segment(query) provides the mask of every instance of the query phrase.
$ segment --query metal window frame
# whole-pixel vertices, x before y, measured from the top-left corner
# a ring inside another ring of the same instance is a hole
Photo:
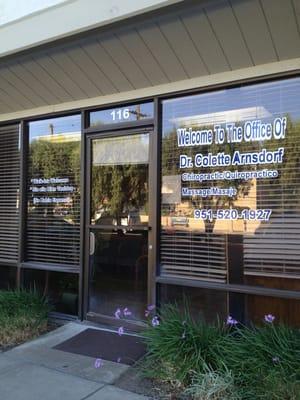
[[[84,107],[60,112],[42,114],[37,116],[0,122],[0,126],[20,124],[20,202],[19,225],[19,240],[18,263],[10,260],[0,260],[0,265],[9,265],[17,267],[17,284],[20,285],[22,280],[21,275],[22,269],[31,266],[25,262],[26,248],[26,225],[27,201],[26,196],[27,174],[28,140],[28,122],[67,116],[81,113],[81,192],[80,210],[81,214],[80,219],[80,266],[78,275],[79,283],[79,307],[78,316],[81,320],[84,316],[83,299],[86,285],[84,248],[86,240],[85,235],[86,211],[85,206],[86,186],[86,134],[119,129],[125,130],[137,124],[133,120],[129,127],[126,123],[106,125],[102,129],[89,127],[89,112],[122,106],[131,105],[147,101],[154,101],[153,138],[153,167],[152,174],[155,203],[152,207],[153,216],[152,231],[154,247],[153,252],[153,259],[156,264],[156,273],[151,276],[152,288],[150,297],[159,303],[159,298],[156,293],[156,285],[166,284],[225,291],[229,293],[239,293],[293,299],[300,299],[300,291],[277,289],[237,284],[220,284],[203,281],[197,281],[169,278],[163,278],[159,276],[159,263],[160,211],[161,157],[162,105],[162,101],[186,96],[212,92],[217,90],[275,81],[300,77],[300,69],[296,71],[289,71],[285,73],[266,74],[265,76],[256,77],[209,85],[199,88],[175,91],[157,96],[145,97],[134,100],[110,103],[99,106]],[[137,127],[147,126],[150,120],[141,120]]]

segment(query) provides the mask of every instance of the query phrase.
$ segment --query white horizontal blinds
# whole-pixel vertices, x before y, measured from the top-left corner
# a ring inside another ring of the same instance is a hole
[[[80,116],[71,116],[34,122],[29,124],[29,166],[27,195],[28,199],[27,230],[27,261],[41,263],[41,267],[48,264],[56,264],[56,270],[74,270],[75,265],[78,270],[80,253],[80,126]],[[51,270],[51,266],[46,268]]]
[[[226,267],[240,280],[244,273],[267,276],[300,277],[300,86],[300,78],[287,79],[238,87],[163,101],[161,211],[162,234],[161,239],[161,255],[162,273],[197,279],[226,279]],[[207,239],[200,243],[206,251],[199,257],[194,246],[195,238],[202,235]],[[212,256],[222,251],[227,260],[227,264]],[[218,233],[225,246],[216,249],[216,239]],[[185,238],[185,248],[181,247],[182,234]],[[191,132],[197,140],[191,141],[188,136]],[[224,138],[218,134],[219,129],[224,129]],[[227,189],[227,193],[219,194],[223,189]],[[230,196],[229,187],[235,194]],[[211,139],[207,138],[211,131]],[[217,275],[210,271],[218,271]]]
[[[279,181],[269,186],[258,183],[258,208],[268,208],[272,209],[272,215],[270,221],[261,223],[254,233],[244,236],[244,270],[246,275],[280,276],[287,277],[300,276],[300,217],[299,194],[300,172],[299,168],[285,168],[283,167],[280,172]],[[300,129],[299,131],[299,142],[300,140]],[[295,184],[298,179],[299,184]],[[297,142],[294,147],[297,148]]]
[[[225,282],[227,273],[226,246],[226,236],[206,233],[201,233],[182,231],[176,231],[172,232],[162,229],[160,250],[161,258],[161,276],[179,278],[198,280],[204,280],[220,282]]]
[[[274,218],[272,222],[269,226],[261,226],[253,236],[244,236],[244,267],[246,275],[280,276],[287,277],[300,276],[300,214],[298,218],[290,217],[282,217]]]
[[[274,87],[272,94],[277,103],[276,116],[284,115],[287,119],[287,128],[284,140],[280,141],[280,146],[284,148],[284,160],[282,164],[276,166],[279,176],[272,180],[257,181],[257,208],[268,208],[273,211],[269,221],[261,222],[253,234],[245,234],[244,239],[244,270],[246,275],[293,277],[300,277],[300,157],[300,84],[299,79],[291,79],[280,87]]]
[[[19,127],[20,125],[10,125],[8,126],[0,127],[0,259],[5,260],[17,260],[18,256],[18,246],[19,238],[18,234],[19,230],[19,193],[20,171]]]
[[[227,236],[213,232],[213,227],[195,221],[193,217],[194,209],[201,206],[196,198],[196,202],[189,197],[182,196],[182,188],[193,185],[182,182],[182,173],[189,171],[179,168],[179,159],[181,154],[190,155],[203,149],[194,147],[184,148],[178,146],[177,129],[210,125],[214,115],[208,113],[207,99],[198,103],[199,97],[195,100],[195,95],[178,99],[163,102],[163,124],[161,165],[162,171],[161,200],[161,221],[162,227],[160,241],[160,274],[165,277],[218,282],[223,283],[227,282]],[[194,187],[204,187],[208,184],[198,184]],[[209,146],[205,146],[206,153]]]

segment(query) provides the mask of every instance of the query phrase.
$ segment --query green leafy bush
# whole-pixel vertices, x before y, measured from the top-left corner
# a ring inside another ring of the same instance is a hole
[[[0,348],[17,344],[34,337],[47,329],[47,316],[49,311],[49,307],[45,299],[40,297],[37,293],[20,290],[18,291],[0,291]]]
[[[222,346],[221,343],[227,334],[227,330],[220,324],[210,325],[205,324],[203,320],[196,321],[192,319],[187,307],[183,313],[180,313],[175,305],[168,305],[163,307],[160,313],[160,324],[154,327],[150,327],[145,331],[144,336],[149,351],[146,358],[144,366],[144,371],[146,375],[172,381],[178,381],[185,385],[191,381],[191,375],[193,371],[205,373],[208,368],[215,369],[219,363],[217,350]]]
[[[240,325],[229,316],[226,322],[209,325],[200,320],[196,321],[189,315],[188,308],[182,313],[175,305],[169,305],[162,308],[158,319],[159,323],[149,327],[144,334],[148,350],[143,367],[144,373],[149,377],[176,383],[194,399],[213,399],[274,400],[300,400],[300,333],[298,329],[275,323],[273,315],[265,316],[264,325],[257,327],[246,327]]]
[[[276,399],[300,399],[300,335],[299,330],[288,327],[284,325],[276,325],[270,322],[258,327],[253,327],[249,328],[245,327],[238,329],[226,337],[219,350],[224,364],[233,372],[237,385],[243,389],[243,398],[248,399],[256,398],[269,400]],[[298,389],[298,397],[295,397],[295,393]]]

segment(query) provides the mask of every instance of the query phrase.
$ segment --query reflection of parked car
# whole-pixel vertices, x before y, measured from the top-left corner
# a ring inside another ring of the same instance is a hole
[[[176,226],[176,225],[188,227],[189,225],[189,221],[187,217],[182,216],[179,216],[175,217],[171,217],[171,226]]]

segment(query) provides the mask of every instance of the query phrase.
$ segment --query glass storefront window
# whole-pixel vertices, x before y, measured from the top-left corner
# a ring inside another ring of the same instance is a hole
[[[163,101],[161,216],[161,275],[167,277],[256,285],[289,289],[288,281],[300,276],[300,126],[300,77],[283,80],[249,85]],[[298,282],[292,290],[300,290]]]
[[[138,319],[143,317],[147,301],[148,239],[149,210],[148,199],[149,185],[148,181],[149,165],[149,138],[150,132],[100,138],[98,137],[91,140],[92,157],[91,170],[91,191],[90,240],[94,249],[90,254],[89,283],[89,311],[98,315],[114,316],[115,310],[121,307],[130,309],[131,315],[128,319]]]
[[[7,266],[1,266],[0,269],[0,290],[12,290],[16,288],[16,284],[17,270],[15,267]]]
[[[134,225],[147,225],[148,221],[148,174],[149,152],[149,133],[143,133],[109,138],[95,139],[93,142],[91,211],[91,224],[100,225],[122,225],[127,226]]]
[[[89,283],[89,311],[98,314],[106,315],[113,317],[115,312],[119,307],[123,308],[127,307],[133,314],[127,319],[135,319],[143,318],[145,309],[147,304],[147,272],[148,256],[147,252],[148,238],[148,232],[142,230],[128,231],[118,230],[108,230],[94,231],[95,239],[95,252],[90,258]]]
[[[293,326],[300,327],[300,300],[296,299],[277,298],[273,297],[250,294],[228,292],[217,290],[192,287],[187,287],[175,285],[161,284],[159,288],[160,301],[161,305],[172,304],[177,306],[183,312],[187,306],[191,315],[195,320],[202,318],[207,322],[212,323],[218,321],[225,324],[229,315],[241,323],[251,326],[252,324],[259,325],[264,324],[264,316],[268,314],[275,315],[275,323],[284,323]]]
[[[19,239],[19,205],[20,201],[19,197],[20,175],[20,126],[17,124],[0,127],[0,258],[3,262],[5,260],[17,261],[18,257]]]
[[[27,199],[28,203],[27,228],[27,261],[74,265],[79,265],[80,229],[80,157],[81,123],[80,115],[49,119],[29,123],[29,161]]]
[[[159,285],[159,292],[160,302],[162,306],[168,304],[175,304],[182,312],[187,308],[194,319],[202,318],[204,320],[208,322],[225,321],[228,314],[228,295],[226,292],[207,289],[161,284],[163,285]]]
[[[300,327],[300,300],[293,299],[277,298],[264,296],[252,295],[245,295],[245,319],[247,323],[253,323],[259,325],[264,324],[264,315],[271,314],[275,316],[275,323],[283,323],[291,326]]]
[[[23,269],[23,286],[28,290],[35,290],[41,295],[46,297],[53,311],[73,315],[78,315],[78,275],[76,274],[48,271],[29,269]]]

